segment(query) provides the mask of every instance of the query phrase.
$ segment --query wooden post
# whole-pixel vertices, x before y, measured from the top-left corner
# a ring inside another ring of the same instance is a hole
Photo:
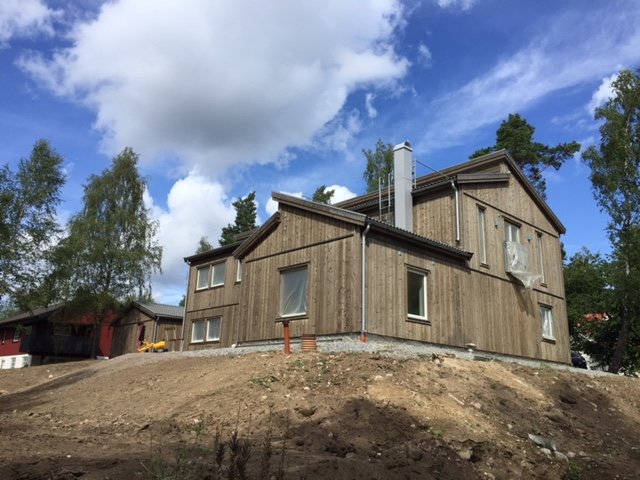
[[[285,354],[289,355],[291,354],[290,341],[289,327],[289,323],[290,322],[287,321],[283,322],[284,336],[284,344]]]

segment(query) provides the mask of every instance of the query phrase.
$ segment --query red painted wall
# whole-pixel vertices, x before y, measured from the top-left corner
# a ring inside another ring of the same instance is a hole
[[[16,342],[13,341],[15,327],[10,326],[0,327],[0,356],[18,355],[19,354],[26,353],[25,351],[21,350],[21,346],[23,337],[21,336],[20,340]]]

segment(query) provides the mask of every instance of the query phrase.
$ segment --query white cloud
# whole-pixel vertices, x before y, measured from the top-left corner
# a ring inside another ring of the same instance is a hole
[[[618,74],[614,72],[611,76],[603,78],[601,83],[597,90],[594,92],[590,101],[586,107],[588,113],[593,116],[596,108],[601,106],[605,104],[613,95],[612,83],[618,78]]]
[[[374,94],[370,92],[366,94],[365,99],[365,107],[369,118],[374,118],[376,117],[378,113],[374,105],[373,106],[373,101],[375,98],[375,94]]]
[[[0,3],[0,47],[4,45],[11,39],[15,37],[32,36],[41,33],[49,35],[53,35],[52,19],[58,15],[58,13],[50,9],[40,0],[2,0]]]
[[[326,190],[334,190],[334,194],[331,200],[331,204],[336,204],[343,201],[347,200],[356,196],[354,192],[350,191],[346,186],[336,185],[331,185],[326,188]]]
[[[420,44],[418,47],[418,62],[427,67],[431,65],[432,59],[432,54],[428,47],[424,44]]]
[[[177,181],[170,190],[167,199],[167,210],[157,206],[149,194],[145,191],[145,203],[151,211],[151,217],[159,222],[158,242],[163,246],[162,275],[155,275],[152,280],[155,296],[166,301],[179,301],[186,288],[187,268],[182,258],[195,253],[200,238],[205,235],[215,247],[223,227],[235,220],[235,210],[230,204],[230,200],[219,183],[210,181],[193,171],[188,176]]]
[[[404,76],[408,68],[407,60],[398,56],[393,49],[394,34],[401,23],[402,9],[398,0],[303,2],[294,1],[245,3],[232,0],[191,0],[188,8],[179,0],[116,0],[103,4],[96,18],[76,24],[70,34],[71,46],[56,53],[50,58],[34,55],[22,57],[18,65],[58,95],[81,101],[96,112],[95,128],[103,134],[103,150],[112,155],[127,145],[132,146],[147,163],[160,156],[182,159],[187,170],[196,167],[202,172],[218,172],[232,165],[274,162],[286,158],[286,148],[309,145],[317,132],[341,110],[349,93],[359,88],[387,87]]]
[[[478,0],[437,0],[438,6],[445,9],[459,9],[465,11],[470,9]]]
[[[265,205],[265,209],[266,211],[269,215],[270,216],[277,212],[278,208],[278,203],[272,198],[270,196]],[[279,192],[282,193],[292,196],[300,198],[304,198],[302,192]]]
[[[427,125],[427,133],[418,146],[423,151],[455,145],[468,138],[476,129],[503,119],[510,113],[518,112],[547,96],[562,89],[573,87],[608,75],[620,65],[636,65],[640,59],[640,5],[623,11],[605,8],[585,18],[582,11],[557,17],[553,22],[544,25],[544,31],[528,45],[510,57],[502,60],[485,73],[452,92],[437,98],[426,110],[437,113],[437,119],[424,121]]]

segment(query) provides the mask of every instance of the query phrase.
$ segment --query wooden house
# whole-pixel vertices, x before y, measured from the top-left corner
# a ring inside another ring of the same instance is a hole
[[[144,342],[154,343],[164,340],[167,345],[167,350],[172,351],[180,350],[182,338],[182,325],[184,313],[184,307],[151,303],[136,302],[131,303],[127,310],[113,323],[113,336],[111,352],[111,356],[116,356],[137,352]]]
[[[249,236],[234,244],[185,258],[190,267],[186,301],[184,349],[212,348],[283,339],[286,330],[293,338],[306,334],[322,336],[358,336],[365,342],[368,335],[410,340],[564,363],[571,361],[559,237],[566,229],[528,181],[506,151],[499,151],[414,180],[412,176],[412,152],[409,143],[398,145],[394,153],[394,185],[388,193],[374,192],[331,206],[276,193],[272,196],[279,204],[278,212]]]
[[[115,314],[109,314],[97,327],[92,314],[77,314],[61,304],[39,308],[4,319],[0,321],[0,368],[15,368],[57,361],[90,358],[93,346],[94,336],[98,327],[99,331],[96,348],[96,355],[108,357],[111,348],[112,334],[111,324],[116,319]]]

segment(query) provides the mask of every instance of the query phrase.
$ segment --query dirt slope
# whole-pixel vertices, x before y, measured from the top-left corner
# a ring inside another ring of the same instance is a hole
[[[509,479],[516,478],[561,479],[640,478],[640,380],[613,376],[589,376],[576,372],[492,362],[473,362],[452,358],[398,360],[375,355],[303,353],[287,357],[280,352],[233,357],[188,357],[177,354],[137,354],[99,362],[85,362],[0,371],[0,479],[151,479],[148,471],[174,459],[184,446],[208,445],[217,426],[227,438],[234,428],[252,441],[252,458],[249,462],[250,479],[258,476],[260,449],[271,418],[273,451],[272,472],[277,470],[283,440],[285,444],[285,478],[382,479]],[[543,449],[528,438],[529,433],[553,441],[558,452]]]

